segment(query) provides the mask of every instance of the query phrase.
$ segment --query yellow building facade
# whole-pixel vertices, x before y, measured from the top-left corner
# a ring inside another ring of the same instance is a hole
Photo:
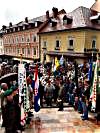
[[[94,28],[96,24],[89,19],[91,12],[90,10],[84,7],[79,7],[71,13],[69,14],[67,14],[67,22],[72,19],[72,23],[67,23],[69,24],[64,25],[64,21],[63,23],[66,13],[58,15],[56,18],[52,17],[48,23],[42,31],[41,30],[39,34],[40,40],[40,51],[41,55],[40,60],[43,62],[45,59],[45,62],[54,62],[56,56],[59,60],[62,55],[63,55],[65,59],[71,61],[75,61],[75,60],[80,63],[86,61],[90,61],[88,60],[92,58],[92,53],[95,59],[96,58],[96,54],[94,53],[100,53],[100,25],[98,22],[97,24],[98,28]],[[81,18],[82,15],[85,16],[83,15],[85,14],[80,14],[80,12],[82,13],[83,10],[89,14],[89,17],[85,18]],[[55,22],[55,26],[54,26],[51,25],[51,20],[53,25]],[[77,20],[78,11],[79,12],[79,17]],[[86,21],[88,21],[87,23],[86,25]],[[76,11],[76,15],[75,13]],[[68,16],[69,15],[71,16]]]
[[[74,31],[60,32],[48,34],[41,34],[41,51],[40,49],[41,53],[41,61],[43,61],[44,55],[45,53],[46,55],[46,62],[50,62],[54,60],[56,56],[57,58],[58,56],[58,58],[62,56],[62,54],[67,58],[71,59],[73,57],[73,59],[77,60],[79,62],[84,61],[81,59],[85,59],[88,60],[88,55],[86,59],[85,57],[86,56],[85,54],[87,53],[91,53],[91,50],[86,52],[85,49],[88,50],[93,48],[93,42],[94,40],[96,44],[95,45],[95,49],[98,49],[100,52],[100,31],[84,30],[78,30]],[[58,50],[55,49],[56,45],[56,40],[59,40],[60,42],[60,46]],[[73,39],[73,43],[72,50],[71,49],[71,45],[70,47],[69,42],[70,38]],[[45,44],[46,42],[46,46],[44,46]],[[50,53],[51,51],[51,55]],[[72,54],[72,57],[71,56]]]

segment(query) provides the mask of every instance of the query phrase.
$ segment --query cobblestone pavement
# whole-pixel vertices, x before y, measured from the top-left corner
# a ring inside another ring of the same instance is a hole
[[[71,107],[66,107],[68,108],[64,108],[64,111],[58,111],[58,109],[56,108],[52,108],[42,109],[37,113],[33,111],[34,115],[34,119],[37,119],[35,118],[39,117],[41,121],[42,122],[34,124],[36,122],[33,122],[33,124],[31,127],[27,127],[24,132],[25,133],[100,133],[100,123],[98,123],[98,126],[96,122],[96,121],[92,115],[90,113],[89,116],[89,120],[82,121],[80,116],[82,115],[80,114]],[[3,133],[3,128],[1,131],[0,129],[0,133]]]

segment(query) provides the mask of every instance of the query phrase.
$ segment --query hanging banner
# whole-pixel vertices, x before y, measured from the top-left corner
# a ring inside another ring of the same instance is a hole
[[[23,85],[24,81],[24,64],[19,64],[18,67],[18,81],[19,95],[19,102],[20,104],[22,100],[21,97],[23,93],[22,91],[23,89],[24,83]]]
[[[24,99],[24,104],[23,102],[24,106],[24,112],[28,112],[30,107],[29,104],[29,93],[26,80],[26,69],[24,67],[24,74],[23,72],[24,76],[23,85]]]
[[[92,104],[91,109],[91,110],[95,112],[96,106],[96,96],[97,94],[96,95],[97,91],[97,87],[98,81],[97,83],[98,79],[98,75],[96,74],[98,74],[97,69],[98,71],[98,59],[97,59],[94,71],[93,84],[90,91],[90,100]]]

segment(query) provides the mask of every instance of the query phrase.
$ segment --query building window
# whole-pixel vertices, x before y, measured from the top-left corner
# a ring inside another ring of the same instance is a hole
[[[68,42],[69,40],[68,45],[68,50],[74,50],[74,41],[73,37],[69,37]]]
[[[27,42],[30,42],[30,36],[27,36]]]
[[[9,55],[12,51],[11,50],[11,46],[9,49]]]
[[[47,48],[47,41],[43,41],[43,48]]]
[[[13,48],[13,53],[15,53],[15,48]]]
[[[33,55],[36,55],[36,48],[33,48]]]
[[[23,44],[24,40],[24,36],[21,37],[21,41]]]
[[[56,47],[60,47],[60,41],[58,40],[56,40]]]
[[[20,49],[18,47],[17,49],[17,54],[21,53],[20,52]]]
[[[24,54],[24,48],[22,48],[22,54]]]
[[[27,48],[27,54],[30,55],[30,48]]]
[[[67,19],[65,19],[64,21],[63,19],[63,24],[66,25],[67,23]]]
[[[17,36],[16,38],[16,43],[20,42],[19,41],[19,38]]]
[[[8,52],[8,48],[6,48],[5,50],[6,54]]]
[[[56,43],[55,50],[60,50],[60,41],[58,40],[56,40]]]
[[[96,40],[94,40],[96,39],[92,40],[92,48],[96,48]]]
[[[69,40],[69,47],[73,47],[73,40],[71,40],[73,39]]]
[[[14,45],[14,38],[12,38],[12,42]]]
[[[33,42],[36,42],[36,38],[37,39],[35,34],[34,36],[33,34]]]
[[[9,40],[8,44],[10,44],[10,37]]]

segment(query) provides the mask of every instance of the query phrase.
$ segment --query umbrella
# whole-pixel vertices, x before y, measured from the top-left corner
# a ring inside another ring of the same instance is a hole
[[[18,80],[18,74],[16,73],[11,73],[7,74],[3,76],[0,78],[0,82],[7,82],[11,81]]]

